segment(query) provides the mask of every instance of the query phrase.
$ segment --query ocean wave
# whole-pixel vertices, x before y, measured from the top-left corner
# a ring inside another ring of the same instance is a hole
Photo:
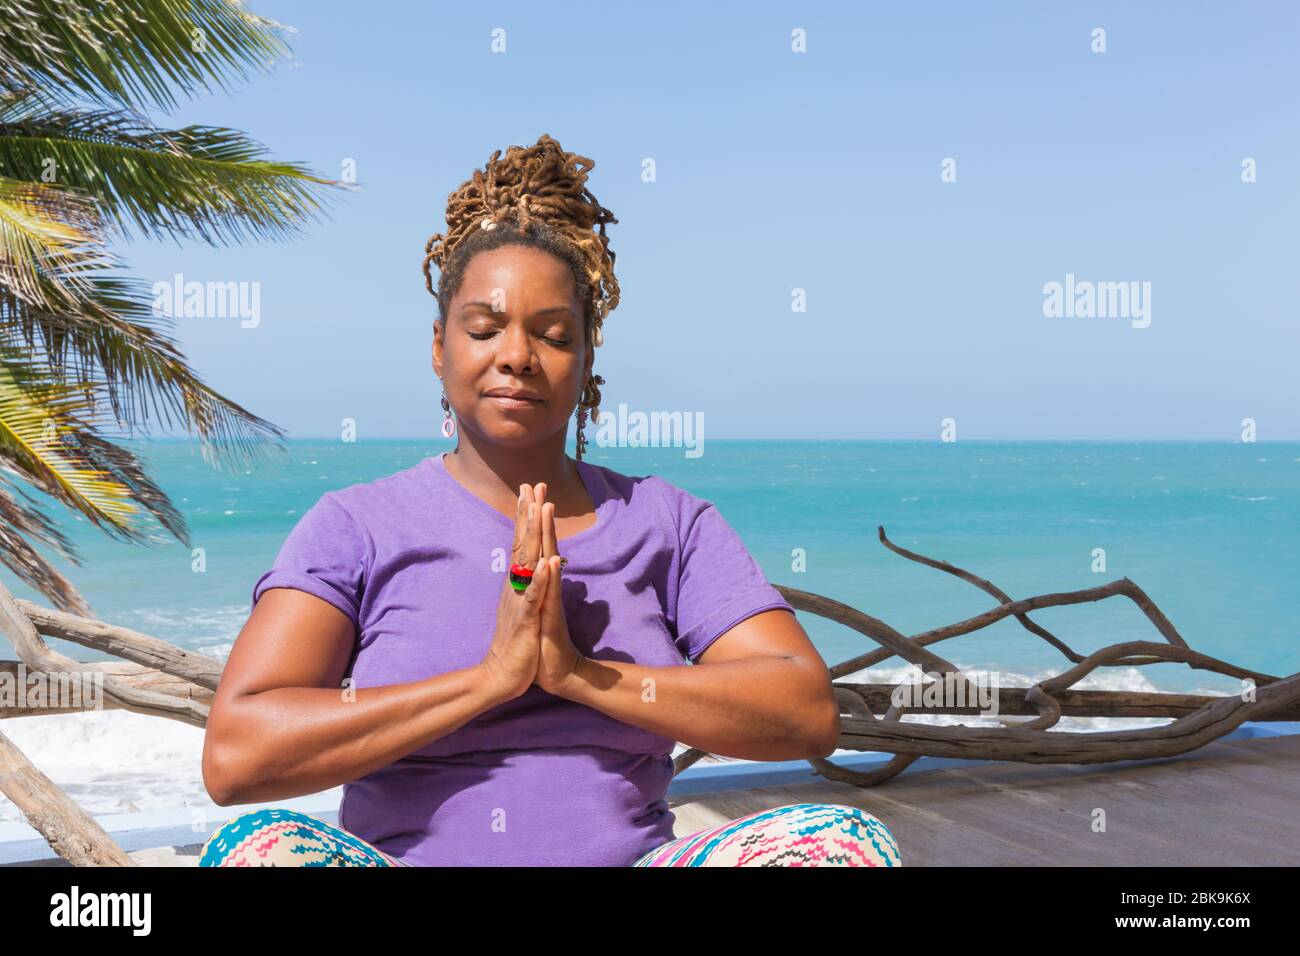
[[[232,641],[245,624],[251,609],[247,604],[233,604],[214,607],[141,607],[113,614],[112,623],[180,644],[184,647],[197,649],[203,646],[219,646]]]
[[[120,710],[60,715],[34,716],[5,722],[4,732],[42,772],[92,815],[167,809],[195,805],[213,806],[202,782],[201,764],[204,729],[177,721]],[[0,795],[0,822],[20,822],[24,817],[12,802]]]

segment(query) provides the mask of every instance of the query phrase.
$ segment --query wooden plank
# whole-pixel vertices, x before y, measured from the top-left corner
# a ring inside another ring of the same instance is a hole
[[[763,809],[799,802],[838,803],[861,807],[881,819],[899,841],[905,866],[1061,865],[1210,866],[1245,865],[1300,865],[1300,736],[1289,736],[1217,742],[1182,756],[1100,765],[1032,765],[1007,762],[907,772],[879,788],[863,789],[826,780],[769,788],[695,795],[673,804],[678,836]],[[1092,830],[1095,811],[1105,811],[1106,832]]]

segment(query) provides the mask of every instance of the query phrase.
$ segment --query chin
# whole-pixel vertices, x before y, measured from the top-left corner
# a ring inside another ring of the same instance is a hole
[[[490,428],[482,429],[480,433],[496,444],[504,446],[517,446],[521,447],[534,445],[544,434],[549,434],[549,430],[535,427],[530,427],[521,422],[514,421],[496,422]]]

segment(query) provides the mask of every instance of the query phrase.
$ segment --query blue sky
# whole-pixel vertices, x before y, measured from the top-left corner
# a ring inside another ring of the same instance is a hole
[[[334,176],[353,158],[362,190],[343,194],[301,240],[230,247],[138,241],[116,247],[141,279],[260,283],[260,323],[253,329],[224,317],[178,319],[174,333],[197,370],[219,391],[299,437],[334,437],[351,417],[362,438],[437,437],[442,414],[429,354],[435,306],[419,272],[425,241],[442,228],[446,197],[497,149],[534,143],[543,131],[596,162],[588,187],[621,221],[608,228],[623,295],[596,358],[607,409],[703,413],[706,438],[936,438],[945,417],[968,439],[1238,439],[1243,417],[1256,419],[1259,440],[1300,439],[1295,362],[1300,350],[1300,123],[1300,8],[1290,3],[748,3],[634,5],[502,3],[353,3],[250,0],[250,8],[293,26],[295,61],[156,119],[240,127],[285,158]],[[1150,283],[1149,326],[1121,317],[1045,317],[1043,286],[1075,280]],[[791,52],[792,29],[806,29],[807,53]],[[506,53],[491,52],[492,29],[506,30]],[[807,312],[791,311],[793,289],[806,289]],[[655,159],[657,182],[641,181],[644,158]],[[941,163],[956,159],[956,182],[941,181]],[[1241,182],[1245,158],[1256,161],[1256,183]],[[1095,27],[1105,28],[1105,53],[1092,52]]]

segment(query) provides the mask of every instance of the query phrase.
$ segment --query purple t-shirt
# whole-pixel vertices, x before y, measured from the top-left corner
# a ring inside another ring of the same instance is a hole
[[[549,694],[535,685],[522,695],[478,715],[455,731],[345,786],[339,817],[340,826],[410,865],[624,866],[673,838],[674,815],[666,803],[675,740],[615,720],[599,710]],[[289,587],[315,595],[347,614],[358,630],[349,672],[357,689],[410,682],[480,663],[491,641],[502,576],[508,572],[514,522],[454,480],[439,454],[389,476],[325,493],[291,531],[271,568],[254,585],[253,603],[269,588]],[[713,504],[654,476],[632,477],[580,460],[577,468],[596,507],[597,523],[557,543],[566,559],[561,592],[571,639],[579,652],[592,658],[658,667],[693,663],[717,637],[755,613],[778,607],[793,612]]]

